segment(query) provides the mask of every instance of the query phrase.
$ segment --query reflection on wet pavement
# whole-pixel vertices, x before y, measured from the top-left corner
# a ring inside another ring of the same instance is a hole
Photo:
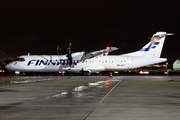
[[[45,78],[41,77],[13,77],[15,78],[8,79],[2,78],[4,79],[0,78],[0,85],[15,84],[23,84],[28,83],[39,82],[42,81],[40,82],[45,81],[56,80],[61,79],[65,79],[65,77],[54,77],[56,78],[52,77],[43,77]],[[14,81],[17,79],[19,81]]]
[[[27,119],[31,120],[58,119],[65,120],[63,119],[74,120],[82,120],[87,118],[87,120],[95,120],[124,119],[128,120],[137,119],[135,120],[144,119],[150,120],[153,119],[160,120],[158,119],[169,120],[179,120],[180,106],[179,108],[180,102],[179,101],[180,77],[176,76],[165,77],[159,76],[125,76],[127,77],[120,76],[116,76],[112,78],[101,76],[82,77],[74,76],[63,77],[59,76],[49,77],[50,76],[34,77],[21,77],[13,78],[9,76],[4,78],[0,77],[0,83],[5,85],[0,85],[0,120],[22,120]]]
[[[63,114],[67,114],[73,117],[73,114],[77,114],[76,116],[79,120],[79,118],[83,118],[88,115],[90,111],[95,110],[94,107],[96,108],[98,103],[104,99],[114,87],[118,82],[121,77],[112,78],[106,77],[69,77],[71,76],[65,77],[49,77],[19,77],[11,79],[12,78],[2,79],[0,77],[0,82],[5,84],[0,86],[0,92],[3,97],[0,98],[1,104],[0,109],[2,113],[8,113],[8,116],[0,116],[0,118],[9,118],[9,116],[13,116],[17,114],[17,116],[12,118],[18,119],[20,118],[25,119],[28,115],[28,118],[37,119],[33,116],[43,115],[41,113],[47,112],[47,110],[49,114],[55,114],[62,118],[66,118],[60,115]],[[33,110],[38,110],[39,114],[38,112]],[[46,117],[50,117],[47,114]],[[9,113],[9,111],[14,111]]]
[[[40,99],[30,101],[33,102],[40,101],[44,101],[55,100],[65,98],[72,98],[73,101],[83,101],[88,100],[88,99],[96,96],[101,90],[101,89],[105,89],[110,87],[114,87],[112,85],[116,83],[118,80],[117,81],[110,78],[111,79],[108,79],[104,81],[98,81],[94,83],[88,83],[88,85],[86,86],[79,86],[72,89],[72,91],[68,92],[63,92],[53,95],[44,97]],[[29,104],[29,101],[28,103],[26,102],[25,104]]]

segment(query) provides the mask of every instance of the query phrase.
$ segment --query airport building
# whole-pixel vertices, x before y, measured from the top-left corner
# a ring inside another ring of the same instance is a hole
[[[6,65],[12,61],[9,60],[7,60],[2,63],[0,63],[0,74],[5,73],[9,73],[10,71],[5,68],[5,64]]]
[[[5,63],[0,63],[0,73],[5,73]]]
[[[180,70],[180,60],[176,60],[173,64],[173,70]]]

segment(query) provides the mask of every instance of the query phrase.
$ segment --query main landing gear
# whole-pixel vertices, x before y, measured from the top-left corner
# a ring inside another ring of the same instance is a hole
[[[84,71],[82,68],[80,75],[81,76],[91,76],[92,74],[90,70]]]

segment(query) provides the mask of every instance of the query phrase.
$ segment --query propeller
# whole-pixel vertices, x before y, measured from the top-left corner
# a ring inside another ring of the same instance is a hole
[[[57,55],[60,55],[60,52],[61,48],[57,47]]]
[[[68,56],[68,61],[70,69],[71,69],[72,61],[73,59],[71,53],[71,47],[72,43],[70,43],[68,48],[67,49],[68,53],[67,58]]]

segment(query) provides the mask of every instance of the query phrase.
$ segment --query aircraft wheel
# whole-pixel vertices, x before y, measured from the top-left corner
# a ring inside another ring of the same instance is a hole
[[[20,71],[15,71],[15,75],[17,78],[20,74]]]
[[[81,70],[79,76],[84,76],[85,75],[85,71]]]
[[[86,72],[86,76],[91,76],[93,74],[91,72],[87,71]]]
[[[84,76],[84,74],[82,73],[80,73],[79,76]]]

